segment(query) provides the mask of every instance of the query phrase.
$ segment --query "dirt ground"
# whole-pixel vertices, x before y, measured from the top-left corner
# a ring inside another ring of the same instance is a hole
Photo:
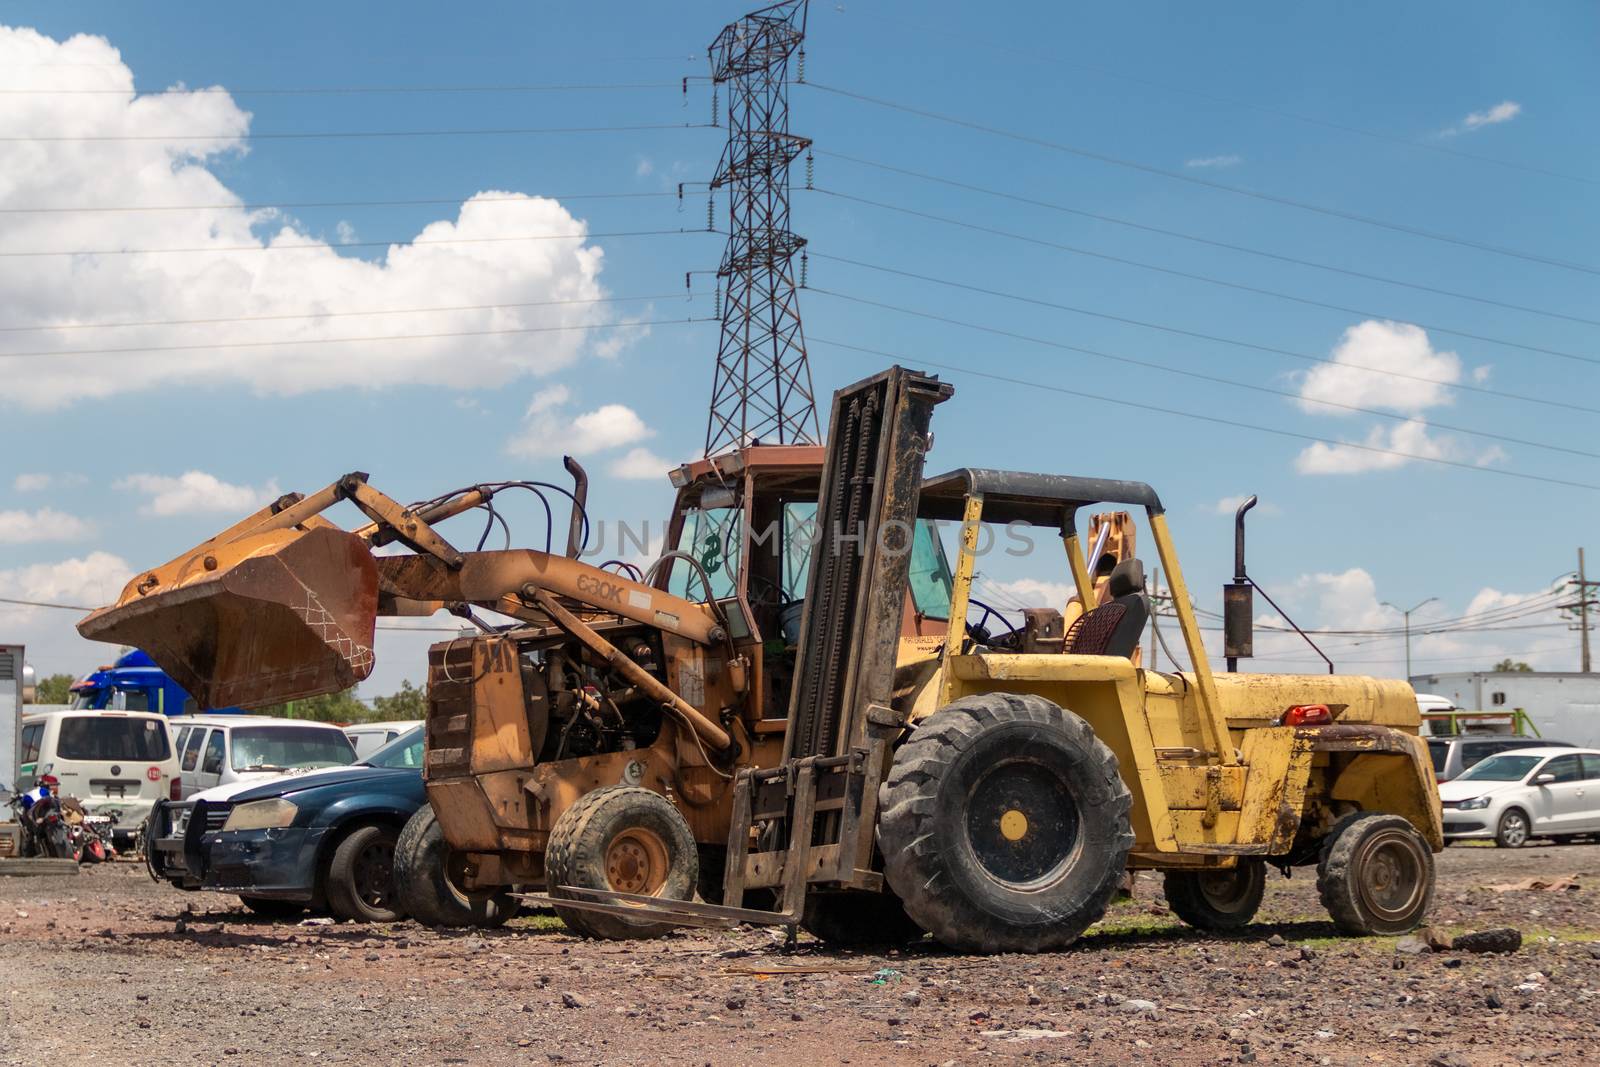
[[[1074,949],[1053,955],[969,957],[925,943],[874,955],[826,951],[806,938],[790,953],[768,932],[684,933],[659,941],[598,944],[568,936],[553,917],[534,915],[492,932],[431,931],[412,923],[374,926],[271,923],[255,919],[229,895],[187,894],[153,882],[133,863],[87,869],[78,877],[0,879],[0,1064],[130,1064],[596,1064],[957,1064],[986,1063],[1163,1064],[1261,1063],[1470,1065],[1595,1062],[1600,1022],[1600,845],[1543,846],[1514,851],[1458,846],[1441,854],[1433,926],[1449,935],[1510,925],[1524,932],[1524,947],[1514,954],[1402,953],[1393,939],[1342,940],[1324,919],[1311,878],[1271,876],[1259,923],[1235,939],[1201,935],[1178,926],[1165,910],[1157,876],[1141,875],[1135,893]],[[1495,891],[1489,885],[1574,874],[1580,889]]]

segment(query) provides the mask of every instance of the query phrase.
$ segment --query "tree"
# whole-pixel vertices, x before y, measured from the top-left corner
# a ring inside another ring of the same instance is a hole
[[[426,717],[427,703],[426,690],[413,686],[408,680],[403,680],[400,691],[390,696],[378,696],[373,698],[372,703],[376,713],[374,721],[392,721],[419,720]]]
[[[300,699],[259,709],[260,714],[315,721],[348,724],[375,720],[374,710],[356,698],[354,688],[341,692]]]
[[[38,680],[35,687],[34,703],[48,705],[56,704],[65,704],[70,702],[70,688],[75,680],[72,675],[59,673]]]
[[[1506,658],[1497,663],[1493,669],[1496,672],[1532,672],[1533,668],[1525,662],[1519,661],[1514,661],[1510,658]]]

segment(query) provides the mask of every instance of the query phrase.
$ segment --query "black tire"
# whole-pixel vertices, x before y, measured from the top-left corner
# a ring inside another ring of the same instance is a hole
[[[881,892],[808,892],[801,920],[802,927],[818,939],[835,948],[852,948],[873,946],[897,946],[923,937],[924,931],[907,915],[900,899],[888,890]]]
[[[304,912],[306,907],[304,903],[294,901],[241,895],[240,899],[246,908],[254,914],[269,921],[284,921],[297,918]]]
[[[1525,845],[1532,835],[1531,823],[1526,813],[1519,808],[1512,807],[1503,812],[1497,823],[1494,841],[1498,848],[1519,848]]]
[[[1340,821],[1324,841],[1318,866],[1318,892],[1322,903],[1339,929],[1354,935],[1397,935],[1409,932],[1422,924],[1431,905],[1435,884],[1433,854],[1427,842],[1409,821],[1399,815],[1359,812]]]
[[[560,887],[603,889],[688,901],[694,895],[699,877],[698,849],[691,830],[681,813],[661,795],[639,787],[613,786],[587,793],[563,813],[552,829],[545,856],[547,890],[552,900],[562,896]],[[588,937],[613,940],[656,938],[675,928],[672,924],[641,921],[581,911],[554,903],[554,910],[572,932]]]
[[[403,918],[395,890],[395,852],[398,835],[392,828],[368,824],[356,828],[339,841],[328,862],[322,879],[329,910],[338,918],[364,922],[394,922]]]
[[[1119,887],[1133,839],[1129,821],[1131,799],[1113,754],[1082,718],[1034,695],[996,693],[958,699],[921,723],[897,752],[880,796],[879,841],[889,885],[901,897],[908,917],[949,947],[970,952],[1039,952],[1066,947],[1102,915]]]
[[[1257,858],[1240,858],[1234,867],[1203,870],[1170,870],[1165,872],[1164,891],[1171,910],[1182,921],[1193,928],[1209,931],[1230,931],[1243,928],[1252,921],[1262,901],[1265,883],[1265,864]]]
[[[472,926],[490,928],[502,925],[516,914],[518,904],[504,891],[468,891],[460,887],[456,870],[456,860],[430,805],[423,804],[405,825],[395,846],[394,875],[397,900],[401,911],[425,925],[452,927]]]

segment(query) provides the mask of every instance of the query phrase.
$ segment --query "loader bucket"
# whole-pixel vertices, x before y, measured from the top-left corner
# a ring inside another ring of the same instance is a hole
[[[373,667],[372,647],[377,609],[377,569],[367,544],[355,535],[327,524],[306,529],[279,529],[223,543],[207,542],[160,568],[135,576],[115,604],[89,614],[77,626],[83,637],[142,648],[196,699],[201,709],[238,706],[248,708],[344,690],[365,678]]]

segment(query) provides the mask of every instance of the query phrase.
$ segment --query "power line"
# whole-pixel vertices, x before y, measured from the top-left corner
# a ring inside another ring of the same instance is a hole
[[[1231,419],[1144,403],[973,369],[968,366],[935,362],[919,354],[915,356],[813,337],[816,342],[866,353],[1032,389],[1058,393],[1093,401],[1283,437],[1489,474],[1589,490],[1600,491],[1600,485],[1506,470],[1375,446],[1343,441]]]
[[[1214,276],[1184,271],[1017,233],[813,186],[809,191],[863,205],[1057,250],[1219,286],[1343,313],[1402,322],[1435,332],[1600,366],[1600,358],[1546,348],[1521,342],[1486,336],[1459,329],[1420,322],[1406,316],[1358,309],[1218,278]]]
[[[489,310],[679,299],[712,295],[707,293],[679,292],[659,295],[598,297],[594,298],[464,305],[337,311],[325,311],[289,314],[223,317],[177,320],[155,320],[116,322],[72,323],[52,325],[0,326],[0,333],[29,332],[48,332],[79,329],[110,329],[202,325],[230,323],[314,319],[324,318]]]
[[[1593,275],[1600,275],[1600,268],[1552,258],[1420,228],[1326,206],[1219,182],[1097,152],[1015,131],[990,126],[814,82],[803,83],[812,89],[880,107],[1121,167],[1215,190],[1403,234],[1541,264]]]
[[[87,612],[99,610],[89,606],[0,597],[0,604],[6,604],[38,608]],[[441,632],[460,633],[460,627],[424,627],[377,623],[374,628],[381,630],[404,632]]]
[[[814,154],[949,187],[1199,244],[1374,282],[1397,286],[1485,305],[1594,326],[1600,326],[1600,319],[1592,319],[1437,287],[1291,256],[1099,213],[915,170],[822,149],[813,149]]]
[[[221,141],[242,142],[273,140],[337,140],[350,139],[546,135],[651,131],[714,128],[710,123],[660,123],[602,126],[402,130],[287,131],[228,134],[217,133],[180,134],[54,135],[0,136],[0,143],[107,142]]]
[[[97,213],[182,211],[242,211],[249,212],[278,209],[417,206],[505,203],[535,204],[546,200],[569,201],[573,200],[662,198],[677,196],[673,191],[637,192],[488,196],[484,195],[380,200],[335,200],[176,205],[128,205],[112,206],[96,205],[0,207],[0,214]]]
[[[1372,130],[1219,94],[1129,74],[1123,71],[1087,63],[1059,55],[1012,47],[959,34],[943,32],[925,24],[913,27],[921,32],[959,41],[963,48],[982,47],[1061,67],[1070,67],[1118,80],[1279,117],[1314,126],[1482,163],[1589,184],[1600,184],[1596,179],[1535,166],[1501,158],[1463,151],[1440,144]],[[864,17],[892,23],[898,33],[904,32],[905,21],[864,13]]]
[[[270,96],[429,94],[480,94],[655,89],[678,89],[681,83],[676,81],[663,82],[481,85],[446,86],[334,86],[312,87],[231,88],[220,86],[142,90],[131,88],[0,88],[0,95],[111,95],[139,97],[177,95]],[[683,58],[694,60],[702,57],[654,57],[664,59]]]
[[[596,238],[612,238],[698,234],[710,232],[703,229],[681,229],[545,234],[471,238],[422,239],[401,239],[369,241],[281,243],[277,244],[229,245],[169,248],[26,251],[0,251],[0,257],[17,258],[77,256],[184,254],[310,250],[331,250],[343,248],[476,244],[547,240],[586,240]]]
[[[1159,331],[1288,357],[1303,361],[1329,365],[1453,389],[1600,415],[1600,409],[1571,403],[1393,371],[1367,365],[1342,362],[1331,358],[1219,336],[1020,295],[831,255],[813,252],[812,258],[838,262],[875,271],[1029,304]],[[844,299],[853,299],[834,293]],[[827,291],[811,287],[818,292]]]
[[[1378,409],[1325,400],[1308,400],[1293,392],[1156,362],[1028,335],[1017,332],[836,293],[829,290],[811,288],[813,292],[846,300],[1042,346],[1135,366],[1292,400],[1312,403],[1401,422],[1410,421],[1408,416]],[[1583,457],[1600,459],[1600,453],[1438,422],[1430,422],[1435,428],[1504,442]]]
[[[631,322],[627,321],[542,327],[528,327],[467,331],[457,331],[360,337],[308,338],[238,342],[212,342],[178,345],[137,346],[97,349],[14,352],[0,352],[0,358],[35,358],[234,349],[392,341],[531,334],[598,329],[625,329],[634,327],[676,325],[720,321],[714,318],[691,318]]]

